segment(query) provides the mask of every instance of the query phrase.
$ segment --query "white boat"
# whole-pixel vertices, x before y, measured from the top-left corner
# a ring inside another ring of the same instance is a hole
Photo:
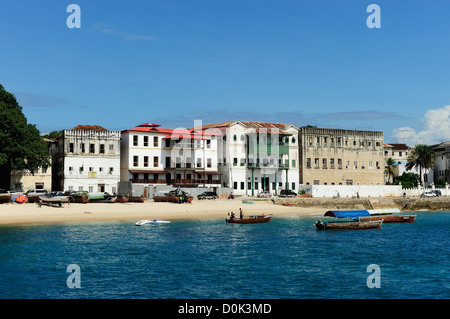
[[[159,219],[156,219],[152,220],[140,220],[134,225],[138,226],[147,225],[145,224],[154,225],[166,225],[170,223],[170,221],[167,221]]]

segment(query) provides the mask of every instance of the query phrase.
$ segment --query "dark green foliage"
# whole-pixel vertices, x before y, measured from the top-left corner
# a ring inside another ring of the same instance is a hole
[[[27,120],[22,111],[22,107],[18,103],[14,95],[6,91],[0,83],[0,188],[9,189],[11,170],[16,170],[29,169],[31,172],[41,166],[45,167],[50,165],[50,159],[46,142],[41,137],[39,131],[33,124],[28,124]]]

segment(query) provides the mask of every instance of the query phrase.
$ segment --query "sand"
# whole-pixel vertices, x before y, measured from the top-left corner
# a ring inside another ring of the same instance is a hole
[[[271,200],[262,201],[245,198],[250,201],[254,204],[243,203],[242,199],[226,200],[228,199],[205,200],[201,201],[195,200],[190,204],[181,204],[154,202],[150,200],[143,203],[89,203],[83,204],[77,203],[65,204],[61,207],[39,206],[34,203],[19,204],[15,203],[0,204],[0,225],[40,224],[74,222],[105,221],[137,221],[141,219],[162,219],[166,220],[187,219],[226,218],[229,212],[233,211],[239,217],[239,207],[243,210],[245,216],[264,214],[271,214],[275,217],[283,215],[295,215],[324,214],[324,208],[289,207],[273,204]]]

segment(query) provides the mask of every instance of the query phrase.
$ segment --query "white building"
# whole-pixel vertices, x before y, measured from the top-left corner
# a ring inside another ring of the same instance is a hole
[[[230,121],[221,123],[197,126],[196,130],[217,136],[221,136],[218,140],[217,158],[219,170],[222,178],[222,186],[233,188],[235,195],[241,195],[256,196],[259,192],[268,191],[276,195],[283,189],[298,190],[299,173],[298,162],[299,156],[297,139],[299,128],[294,125],[289,125],[278,123],[250,122],[246,121]]]
[[[435,153],[435,158],[433,166],[434,180],[434,184],[438,184],[441,181],[445,181],[445,183],[450,184],[450,141],[446,141],[439,144],[431,146]]]
[[[52,190],[71,191],[105,192],[116,193],[120,176],[120,131],[110,131],[100,126],[94,125],[79,125],[70,130],[64,130],[61,136],[55,139],[55,148],[52,155]]]
[[[205,187],[213,188],[221,186],[220,174],[217,168],[217,137],[211,134],[184,129],[172,129],[160,128],[160,124],[146,123],[136,127],[122,131],[121,146],[121,181],[130,181],[134,184],[156,185],[160,184],[187,187]]]

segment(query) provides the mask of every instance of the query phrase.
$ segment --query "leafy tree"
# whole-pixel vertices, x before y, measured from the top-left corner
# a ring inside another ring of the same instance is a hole
[[[387,183],[390,184],[390,177],[392,176],[394,177],[395,173],[394,171],[398,164],[391,158],[387,158],[386,161],[385,173],[388,177],[388,179]],[[393,180],[394,183],[394,178]]]
[[[48,139],[53,140],[62,134],[62,130],[58,130],[60,131],[53,131],[49,133],[42,135],[42,137]]]
[[[423,186],[423,180],[422,169],[427,169],[432,167],[435,158],[435,154],[433,149],[427,145],[423,144],[417,144],[412,151],[408,156],[408,161],[406,165],[406,169],[409,170],[419,166],[419,170],[421,183]]]
[[[50,165],[50,158],[46,144],[41,137],[38,129],[32,124],[28,124],[25,116],[22,111],[22,107],[18,103],[14,95],[6,91],[0,83],[0,188],[10,189],[11,170],[16,170],[29,169],[31,172],[41,166],[45,167]]]
[[[414,173],[410,173],[402,172],[404,173],[400,176],[397,176],[395,180],[396,185],[401,184],[402,186],[402,188],[414,188],[418,186],[420,179],[419,175]]]

